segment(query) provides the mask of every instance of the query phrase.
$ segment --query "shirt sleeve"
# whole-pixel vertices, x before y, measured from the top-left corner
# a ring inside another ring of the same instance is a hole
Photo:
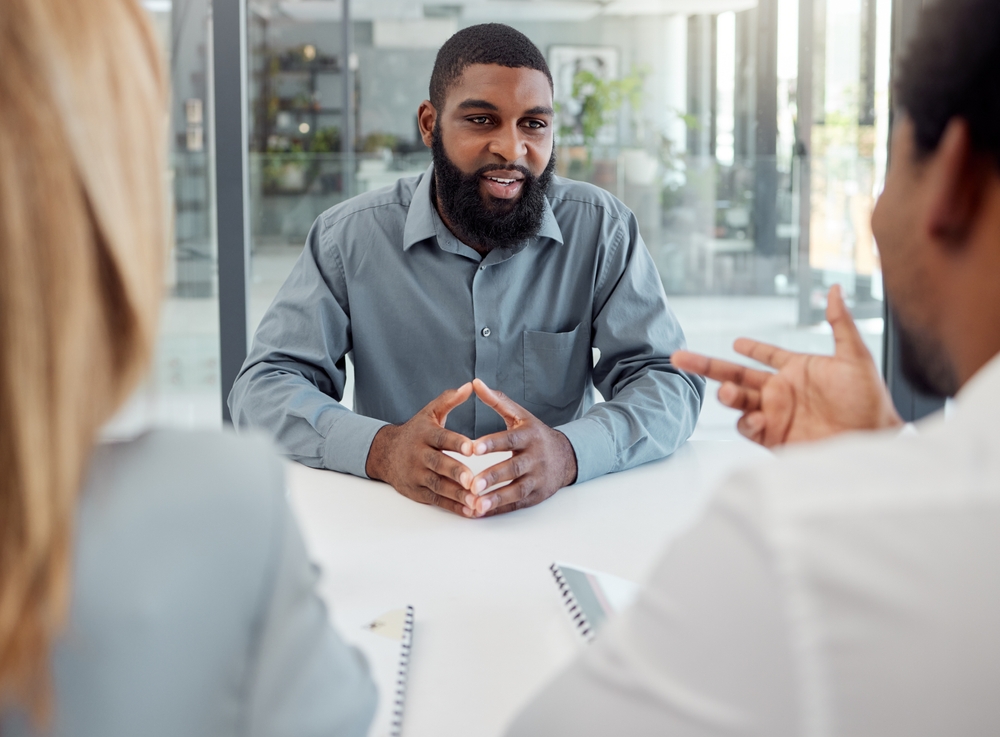
[[[634,605],[608,624],[591,645],[526,707],[509,728],[508,737],[530,737],[557,734],[588,736],[615,734],[685,737],[789,736],[800,732],[792,654],[778,577],[768,545],[758,529],[760,512],[752,491],[737,483],[725,499],[713,505],[700,523],[675,543],[657,567]]]
[[[350,307],[343,267],[335,246],[324,241],[330,237],[319,220],[312,227],[303,252],[257,329],[251,350],[228,398],[234,424],[239,430],[255,427],[270,433],[287,455],[303,464],[367,477],[365,467],[372,439],[385,422],[353,413],[341,404],[346,380],[346,360],[351,347]]]
[[[667,301],[659,274],[641,237],[634,216],[630,212],[610,241],[595,293],[592,345],[601,352],[593,371],[594,385],[607,401],[594,405],[583,417],[556,428],[567,436],[575,451],[578,469],[577,483],[672,454],[691,435],[697,423],[705,391],[705,379],[679,370],[670,363],[671,353],[686,346],[684,334]]]
[[[364,736],[375,713],[376,692],[365,660],[358,650],[345,644],[329,622],[326,608],[316,591],[317,572],[308,559],[304,543],[287,501],[280,496],[271,584],[266,594],[259,624],[249,695],[247,734],[253,737],[292,735],[299,737]]]

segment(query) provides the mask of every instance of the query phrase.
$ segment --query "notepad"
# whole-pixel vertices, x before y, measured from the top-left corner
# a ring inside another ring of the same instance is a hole
[[[339,632],[345,640],[359,648],[367,658],[372,675],[378,689],[378,708],[368,733],[369,737],[397,737],[401,734],[414,622],[414,609],[411,605],[394,609],[374,608],[356,610],[334,611],[333,617]]]
[[[636,583],[613,575],[555,562],[550,567],[564,605],[572,623],[578,634],[588,641],[592,640],[611,615],[627,607],[635,598],[641,588]]]

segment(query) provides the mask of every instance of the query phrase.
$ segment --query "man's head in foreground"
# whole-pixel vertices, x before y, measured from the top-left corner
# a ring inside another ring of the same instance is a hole
[[[881,254],[886,291],[900,328],[903,370],[919,390],[950,396],[1000,350],[1000,71],[1000,4],[993,0],[946,0],[925,10],[920,31],[902,63],[895,90],[897,115],[885,188],[873,215],[873,227]]]
[[[951,396],[1000,351],[1000,74],[1000,5],[994,0],[940,0],[924,11],[920,28],[905,56],[896,83],[896,116],[887,181],[871,222],[881,255],[885,289],[899,328],[903,371],[920,391]],[[742,413],[736,427],[741,434],[768,447],[819,440],[847,431],[889,429],[903,423],[837,287],[832,288],[826,313],[835,337],[834,356],[796,353],[743,337],[734,342],[735,351],[770,366],[775,372],[762,371],[680,349],[671,356],[676,367],[720,381],[719,402]]]
[[[430,82],[430,99],[422,103],[417,114],[423,140],[433,151],[436,203],[443,220],[461,240],[483,252],[514,245],[538,234],[544,212],[546,192],[554,169],[552,78],[542,53],[524,34],[502,24],[484,24],[463,29],[450,38],[439,51]]]

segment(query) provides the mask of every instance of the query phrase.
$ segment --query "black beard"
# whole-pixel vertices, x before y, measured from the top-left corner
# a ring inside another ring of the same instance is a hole
[[[536,177],[525,167],[517,165],[486,165],[472,174],[465,174],[448,157],[444,150],[439,129],[436,125],[432,135],[432,149],[435,179],[435,194],[442,213],[461,240],[481,251],[489,252],[495,249],[508,249],[537,235],[540,230],[545,209],[546,195],[555,167],[555,150],[542,174]],[[496,170],[516,170],[524,176],[520,194],[515,200],[506,200],[489,195],[483,196],[480,191],[481,179],[484,174]]]
[[[941,343],[925,331],[909,329],[902,324],[897,315],[896,322],[900,351],[900,365],[903,375],[917,392],[931,397],[953,397],[960,388],[960,383]]]

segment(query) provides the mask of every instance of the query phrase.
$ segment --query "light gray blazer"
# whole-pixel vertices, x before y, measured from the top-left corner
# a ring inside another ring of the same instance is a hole
[[[68,627],[52,653],[55,700],[53,735],[80,737],[224,737],[228,735],[316,736],[365,734],[375,709],[375,691],[362,655],[344,643],[329,624],[325,607],[315,592],[316,575],[284,495],[283,468],[268,443],[227,434],[151,431],[129,442],[98,446],[80,502],[74,564],[73,599]],[[14,712],[0,718],[0,735],[10,737],[34,734],[23,714]]]

